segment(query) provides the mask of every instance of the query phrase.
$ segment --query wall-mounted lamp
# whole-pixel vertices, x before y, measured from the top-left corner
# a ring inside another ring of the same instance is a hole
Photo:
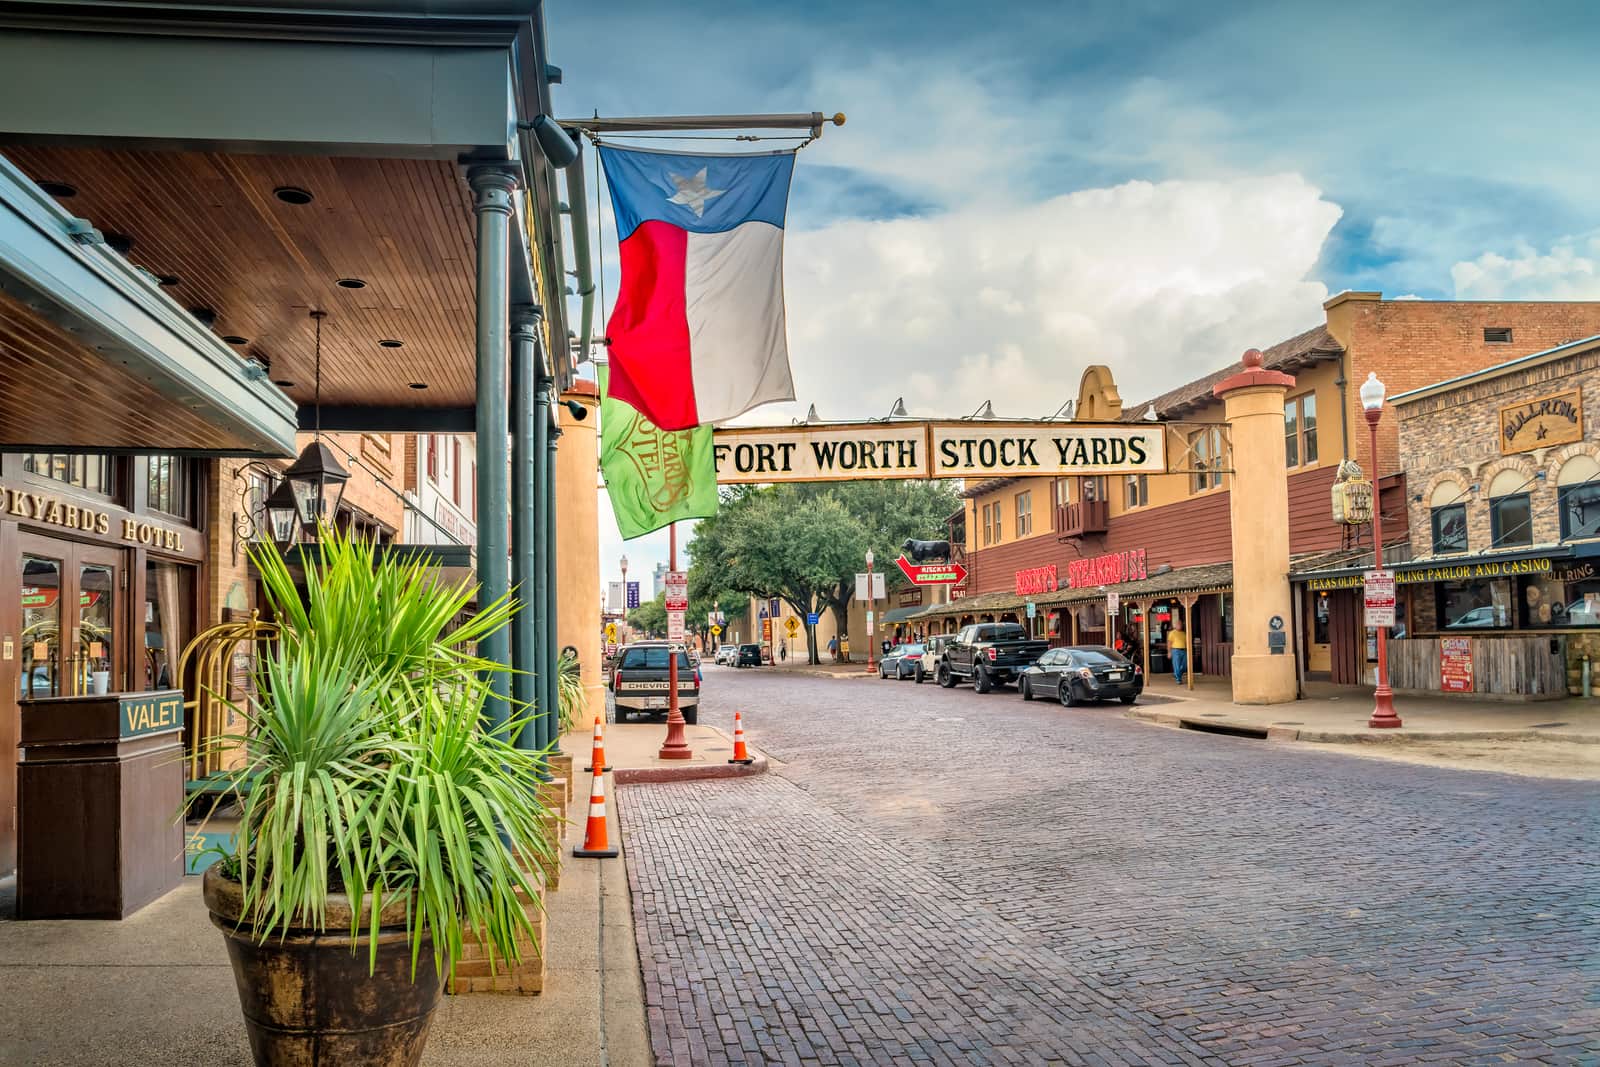
[[[588,410],[582,403],[574,400],[564,400],[563,403],[575,421],[582,421],[587,418]]]

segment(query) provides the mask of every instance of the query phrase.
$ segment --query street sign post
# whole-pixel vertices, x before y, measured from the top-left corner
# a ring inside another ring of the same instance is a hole
[[[1107,611],[1108,617],[1114,617],[1118,614],[1120,606],[1120,596],[1118,592],[1113,591],[1107,593]]]
[[[1364,573],[1364,589],[1365,625],[1370,628],[1393,627],[1396,622],[1396,585],[1395,572],[1388,570],[1372,570]]]

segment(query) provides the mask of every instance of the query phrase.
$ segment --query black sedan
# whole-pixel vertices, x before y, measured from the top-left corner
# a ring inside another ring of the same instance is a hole
[[[1024,700],[1054,697],[1065,707],[1074,707],[1086,702],[1117,699],[1124,704],[1134,704],[1142,691],[1145,679],[1140,667],[1111,648],[1102,646],[1070,646],[1048,650],[1018,678],[1018,688]]]
[[[892,676],[898,681],[914,677],[916,667],[925,649],[922,644],[902,644],[892,648],[880,661],[879,666],[880,679]]]

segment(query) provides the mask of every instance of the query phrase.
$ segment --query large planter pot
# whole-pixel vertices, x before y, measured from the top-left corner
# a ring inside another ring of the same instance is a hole
[[[202,892],[212,920],[226,939],[256,1065],[307,1067],[314,1065],[372,1065],[376,1067],[410,1067],[420,1061],[429,1025],[442,993],[431,944],[424,941],[413,982],[404,903],[388,905],[380,913],[375,970],[368,974],[370,942],[364,934],[353,953],[350,945],[351,908],[345,896],[330,894],[323,931],[296,927],[281,937],[275,932],[258,945],[252,925],[238,923],[243,910],[241,885],[222,876],[215,866],[205,872]],[[368,929],[368,911],[361,919],[361,930]]]

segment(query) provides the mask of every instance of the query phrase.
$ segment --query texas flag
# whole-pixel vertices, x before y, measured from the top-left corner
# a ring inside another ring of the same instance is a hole
[[[795,398],[787,352],[782,276],[782,254],[786,203],[794,162],[794,151],[751,155],[686,155],[601,146],[600,155],[611,194],[620,246],[621,288],[607,328],[611,394],[636,409],[661,430],[678,430],[728,420],[760,404]]]

